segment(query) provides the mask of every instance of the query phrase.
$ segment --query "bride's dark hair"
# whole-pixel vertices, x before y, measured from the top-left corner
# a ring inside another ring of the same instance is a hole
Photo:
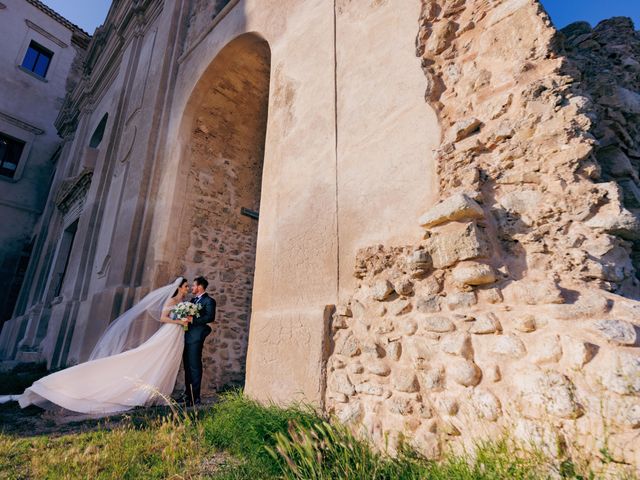
[[[188,283],[188,281],[187,279],[183,277],[178,287],[174,292],[171,298],[173,298],[177,296],[180,288],[186,283]]]

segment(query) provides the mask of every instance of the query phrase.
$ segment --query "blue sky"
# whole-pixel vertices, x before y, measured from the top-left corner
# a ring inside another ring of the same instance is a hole
[[[628,16],[633,19],[637,29],[640,28],[640,0],[541,0],[557,27],[561,28],[574,21],[585,20],[595,26],[600,20],[614,16]],[[59,13],[91,34],[104,20],[111,4],[111,0],[43,0],[43,2]]]
[[[93,34],[94,30],[103,23],[111,4],[111,0],[40,0],[45,4],[61,15],[82,28],[90,34]]]
[[[640,0],[540,0],[551,17],[556,27],[562,28],[571,23],[576,21],[583,20],[588,21],[593,27],[601,20],[615,16],[626,16],[632,18],[637,29],[640,29]]]

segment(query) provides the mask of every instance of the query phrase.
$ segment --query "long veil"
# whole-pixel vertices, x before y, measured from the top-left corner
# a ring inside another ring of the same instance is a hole
[[[90,355],[89,360],[94,360],[114,355],[136,348],[150,338],[163,325],[160,321],[165,304],[184,280],[179,276],[173,283],[155,290],[149,293],[135,305],[114,320],[100,338]]]

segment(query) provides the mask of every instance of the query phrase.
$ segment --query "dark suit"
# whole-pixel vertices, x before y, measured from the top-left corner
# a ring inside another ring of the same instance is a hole
[[[205,339],[212,331],[208,324],[215,321],[216,303],[206,292],[198,299],[194,297],[191,301],[196,304],[202,305],[199,317],[193,317],[193,323],[189,325],[184,337],[185,343],[183,354],[183,360],[185,372],[185,377],[186,397],[188,402],[192,403],[200,400],[200,395],[202,375],[202,352]]]

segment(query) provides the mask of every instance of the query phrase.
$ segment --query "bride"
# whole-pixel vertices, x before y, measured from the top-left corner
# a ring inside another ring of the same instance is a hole
[[[170,312],[176,305],[184,300],[189,290],[188,281],[180,276],[172,284],[151,292],[132,308],[113,321],[98,342],[91,354],[88,361],[46,376],[35,382],[20,395],[0,397],[0,403],[16,399],[22,408],[33,404],[45,408],[61,407],[66,410],[93,415],[104,415],[126,411],[134,407],[165,403],[174,388],[184,348],[184,326],[189,325],[189,320],[175,320],[170,318]]]

